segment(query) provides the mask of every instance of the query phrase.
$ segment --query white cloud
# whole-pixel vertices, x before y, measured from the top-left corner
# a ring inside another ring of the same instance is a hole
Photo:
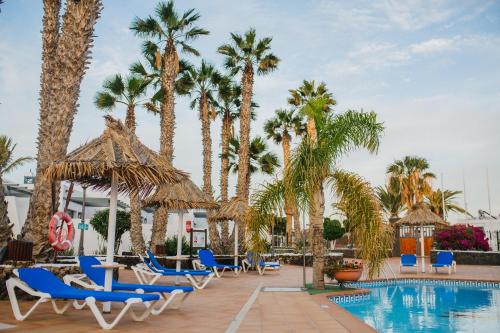
[[[439,38],[431,39],[420,43],[412,44],[409,48],[411,52],[418,54],[427,54],[439,52],[452,50],[456,48],[456,43],[460,37],[456,37],[451,39]]]

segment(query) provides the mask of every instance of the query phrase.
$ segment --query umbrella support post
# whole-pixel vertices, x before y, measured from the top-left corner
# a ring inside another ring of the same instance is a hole
[[[235,253],[234,261],[234,265],[237,266],[238,264],[238,245],[239,247],[238,241],[239,239],[238,234],[238,224],[235,220],[234,223],[234,232],[235,236],[234,247],[234,255]]]
[[[420,239],[421,257],[421,272],[424,273],[426,272],[425,267],[425,255],[424,242],[423,225],[421,225],[420,230]]]
[[[177,244],[177,250],[176,271],[179,272],[181,271],[181,260],[180,260],[182,253],[182,243],[183,217],[183,211],[178,212],[178,223]],[[176,275],[176,284],[180,284],[180,277]]]
[[[116,223],[117,201],[117,183],[113,172],[112,179],[110,197],[110,203],[108,223],[107,245],[106,258],[106,264],[111,265],[114,260],[115,234],[116,230]],[[113,268],[106,268],[104,290],[107,291],[111,291],[113,274]],[[103,312],[109,313],[111,309],[111,303],[106,301],[103,305]]]

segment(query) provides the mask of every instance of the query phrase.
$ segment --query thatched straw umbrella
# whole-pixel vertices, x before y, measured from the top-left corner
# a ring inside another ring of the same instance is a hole
[[[234,197],[227,202],[222,203],[219,209],[210,219],[214,221],[234,220],[234,233],[235,237],[234,246],[234,256],[235,254],[234,263],[236,265],[238,265],[238,224],[244,221],[249,209],[249,207],[246,201],[238,197]]]
[[[106,266],[112,267],[113,262],[116,224],[117,192],[125,192],[138,191],[143,196],[148,194],[157,186],[169,183],[175,183],[187,178],[187,174],[172,167],[160,156],[140,142],[137,137],[120,122],[109,116],[105,116],[106,129],[101,136],[76,149],[67,155],[63,160],[53,162],[47,169],[47,176],[53,180],[70,180],[99,189],[110,189],[110,201],[108,227]],[[112,269],[106,269],[105,290],[111,291]],[[105,311],[109,311],[109,304],[105,304]]]
[[[422,266],[421,270],[425,273],[425,264],[424,241],[423,226],[449,225],[441,217],[434,213],[428,208],[425,205],[421,204],[413,207],[411,211],[404,217],[393,224],[399,226],[411,226],[415,227],[420,226],[420,243],[422,258],[421,264]]]
[[[163,206],[170,210],[178,210],[178,224],[177,247],[177,255],[176,270],[179,271],[181,270],[182,240],[183,218],[184,211],[188,209],[217,209],[218,205],[211,197],[199,189],[190,179],[187,178],[177,184],[160,186],[155,193],[146,198],[143,202],[145,206]]]

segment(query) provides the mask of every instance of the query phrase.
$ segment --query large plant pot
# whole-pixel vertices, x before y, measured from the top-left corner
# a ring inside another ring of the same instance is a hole
[[[340,283],[347,282],[353,282],[357,281],[361,278],[363,270],[361,269],[343,269],[345,270],[340,270],[335,272],[334,274],[334,278]]]

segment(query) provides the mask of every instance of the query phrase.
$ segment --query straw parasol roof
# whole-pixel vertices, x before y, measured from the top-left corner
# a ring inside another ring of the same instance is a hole
[[[214,209],[218,208],[218,204],[208,195],[200,190],[190,179],[186,178],[186,179],[178,183],[170,185],[163,185],[157,188],[156,192],[147,197],[143,202],[145,206],[162,205],[169,209]]]
[[[402,225],[410,226],[431,225],[448,225],[448,223],[444,221],[441,217],[431,211],[430,209],[423,205],[420,205],[413,208],[406,216],[395,222],[395,225],[401,226]]]
[[[109,116],[104,116],[107,127],[101,136],[72,151],[62,160],[51,163],[45,173],[52,180],[70,180],[79,182],[84,185],[91,186],[101,189],[109,189],[114,173],[120,192],[129,192],[137,188],[142,195],[147,195],[158,185],[169,183],[175,183],[187,179],[187,174],[174,168],[163,158],[140,142],[135,134],[128,130],[121,121],[116,120]]]
[[[228,220],[232,220],[240,222],[243,221],[248,211],[249,207],[246,201],[238,197],[234,197],[227,202],[221,203],[219,210],[210,217],[211,220],[219,221]]]

